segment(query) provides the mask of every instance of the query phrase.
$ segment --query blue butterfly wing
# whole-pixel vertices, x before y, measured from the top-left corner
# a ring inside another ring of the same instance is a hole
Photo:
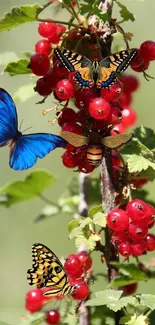
[[[18,122],[16,108],[13,100],[11,97],[4,89],[0,88],[0,145],[1,145],[15,137],[16,133],[17,135]]]
[[[65,147],[67,143],[67,141],[66,141],[59,136],[50,134],[42,133],[38,133],[34,134],[30,134],[21,136],[13,145],[11,149],[11,155],[9,165],[10,163],[10,167],[16,170],[22,170],[27,169],[31,167],[36,163],[37,159],[37,158],[41,158],[45,157],[48,153],[56,148],[61,147]]]

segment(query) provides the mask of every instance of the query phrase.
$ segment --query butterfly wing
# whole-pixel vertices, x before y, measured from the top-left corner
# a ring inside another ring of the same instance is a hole
[[[54,51],[54,52],[59,59],[63,66],[70,72],[76,72],[74,77],[77,84],[78,84],[83,88],[91,88],[95,85],[94,84],[92,69],[92,63],[88,58],[77,53],[69,50],[65,48],[61,49],[57,48]]]
[[[82,136],[78,134],[72,133],[74,132],[60,131],[60,136],[67,141],[67,142],[76,147],[79,147],[87,144],[88,142],[88,138],[84,136]]]
[[[132,138],[132,134],[128,134],[124,133],[125,134],[118,134],[114,136],[109,136],[102,138],[101,138],[100,142],[106,147],[113,149],[121,146],[126,143]]]
[[[16,108],[12,98],[11,97],[4,89],[0,88],[0,145],[2,145],[13,138],[14,138],[17,132],[18,123],[17,116]]]
[[[130,51],[126,50],[122,50],[124,51],[118,52],[103,59],[99,62],[99,72],[98,70],[99,76],[97,82],[97,88],[108,88],[115,83],[117,78],[117,74],[119,74],[126,70],[133,58],[137,55],[137,51],[135,50]]]
[[[32,247],[32,268],[27,271],[27,279],[29,284],[31,285],[35,285],[39,288],[44,287],[50,287],[49,291],[45,292],[44,295],[47,296],[51,296],[63,294],[64,295],[71,293],[74,287],[70,286],[67,275],[64,269],[62,264],[56,255],[47,247],[41,244],[36,243]]]
[[[16,170],[22,170],[27,169],[31,167],[36,163],[37,159],[37,158],[41,158],[45,157],[48,153],[56,148],[60,147],[64,147],[67,143],[65,140],[60,137],[56,135],[43,133],[36,133],[34,134],[22,135],[21,137],[14,142],[11,148],[10,161],[9,163],[11,168],[12,168]]]

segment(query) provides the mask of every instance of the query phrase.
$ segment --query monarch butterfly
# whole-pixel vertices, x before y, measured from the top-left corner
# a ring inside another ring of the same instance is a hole
[[[69,282],[68,277],[64,268],[62,264],[58,258],[49,248],[44,245],[39,243],[35,243],[32,247],[32,268],[27,271],[27,279],[29,284],[37,286],[38,288],[45,287],[49,287],[49,291],[45,292],[44,293],[43,295],[47,297],[53,296],[64,295],[70,295],[75,293],[76,286],[71,286]]]
[[[74,75],[75,82],[83,88],[90,88],[94,87],[101,88],[105,88],[109,89],[117,80],[117,75],[121,73],[126,70],[132,60],[137,54],[137,50],[124,50],[113,54],[99,61],[92,61],[88,59],[88,58],[77,53],[69,50],[65,48],[61,49],[57,48],[53,51],[64,67],[70,72],[75,72],[75,77]]]
[[[107,136],[101,137],[100,133],[98,132],[93,132],[95,131],[90,132],[88,136],[84,136],[70,132],[64,131],[60,131],[60,136],[64,139],[69,143],[75,147],[80,147],[86,145],[87,145],[87,151],[86,156],[88,161],[92,166],[97,167],[101,162],[103,155],[103,147],[114,149],[119,147],[126,143],[131,139],[132,135],[133,134],[125,134],[127,133],[122,134],[118,134],[114,136]]]

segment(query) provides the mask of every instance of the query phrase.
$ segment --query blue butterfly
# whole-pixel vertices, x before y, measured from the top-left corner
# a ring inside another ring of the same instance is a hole
[[[11,97],[4,89],[0,88],[0,146],[4,146],[8,144],[10,147],[10,159],[9,163],[10,167],[16,170],[24,170],[29,168],[33,166],[36,162],[37,158],[41,158],[45,157],[48,153],[58,147],[66,147],[67,142],[59,136],[51,134],[45,133],[38,133],[23,135],[18,129],[18,121],[16,109],[14,101]]]

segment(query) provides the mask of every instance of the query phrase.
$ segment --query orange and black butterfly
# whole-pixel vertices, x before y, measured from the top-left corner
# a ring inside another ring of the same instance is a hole
[[[116,81],[119,74],[126,70],[132,60],[137,54],[137,50],[124,50],[113,54],[99,61],[92,61],[88,59],[88,58],[77,53],[69,50],[65,48],[61,49],[57,48],[53,51],[64,67],[70,72],[75,72],[75,82],[82,88],[90,88],[94,87],[101,88],[105,88],[109,89]]]
[[[88,136],[84,136],[70,132],[64,131],[60,131],[60,136],[64,139],[69,143],[75,147],[81,147],[85,145],[87,146],[86,155],[88,161],[92,166],[96,167],[100,165],[102,158],[104,154],[104,147],[106,148],[115,149],[120,147],[127,143],[132,137],[132,134],[125,134],[127,133],[122,134],[118,134],[114,136],[104,136],[102,137],[99,132],[90,132]]]
[[[46,287],[50,289],[43,293],[43,295],[47,297],[53,296],[64,295],[70,295],[75,293],[76,287],[77,286],[71,286],[69,282],[68,277],[64,268],[62,264],[58,258],[49,248],[42,244],[38,243],[37,243],[32,246],[32,268],[27,271],[27,278],[28,282],[30,285],[34,285],[38,288]]]

